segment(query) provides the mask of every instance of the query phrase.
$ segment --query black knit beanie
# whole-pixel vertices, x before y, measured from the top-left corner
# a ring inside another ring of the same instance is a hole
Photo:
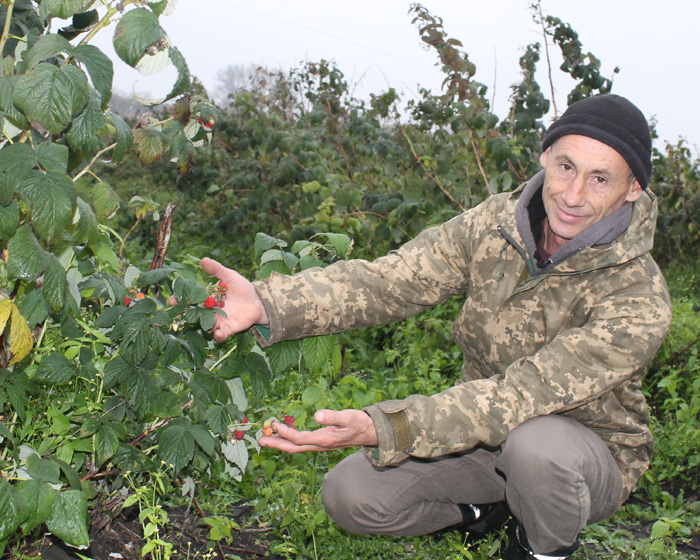
[[[556,139],[569,134],[583,135],[604,143],[616,150],[627,162],[637,180],[643,188],[647,187],[652,168],[651,161],[651,136],[648,124],[641,111],[627,99],[613,94],[604,94],[580,100],[569,106],[562,116],[549,127],[543,142],[543,152],[552,145]]]

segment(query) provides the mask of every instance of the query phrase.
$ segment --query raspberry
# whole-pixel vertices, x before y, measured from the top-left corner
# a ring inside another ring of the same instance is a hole
[[[223,282],[219,282],[219,284],[218,285],[222,292],[226,292],[228,290],[228,286],[227,284]]]
[[[284,423],[288,425],[288,426],[292,426],[294,423],[295,419],[293,416],[287,415],[283,418]]]
[[[244,424],[248,424],[249,422],[249,420],[247,416],[244,416],[243,422]]]
[[[138,292],[135,297],[139,300],[143,300],[145,297],[144,293]]]
[[[223,308],[225,306],[225,302],[224,300],[220,300],[217,302],[217,306],[220,308]]]
[[[132,301],[130,297],[126,296],[125,295],[124,302],[126,306],[129,306],[131,302]]]
[[[263,429],[263,435],[267,436],[271,436],[273,433],[273,428],[271,427],[267,427]]]
[[[244,439],[245,433],[244,431],[240,430],[234,430],[234,434],[233,435],[236,440],[240,440]]]
[[[213,296],[209,296],[204,302],[204,306],[209,309],[211,309],[215,307],[217,303],[215,298]]]

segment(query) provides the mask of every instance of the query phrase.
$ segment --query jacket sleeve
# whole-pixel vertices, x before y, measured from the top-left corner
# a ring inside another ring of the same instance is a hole
[[[584,326],[563,331],[533,355],[516,360],[502,374],[459,384],[433,396],[411,396],[403,400],[382,402],[364,409],[372,418],[378,431],[379,446],[373,457],[376,464],[383,466],[398,462],[409,456],[432,457],[469,449],[478,444],[497,446],[504,442],[509,431],[532,417],[570,411],[591,403],[595,406],[604,406],[602,397],[622,384],[641,378],[640,371],[653,357],[668,331],[671,317],[671,306],[665,293],[649,291],[641,293],[631,287],[600,300],[592,311],[588,322]]]
[[[365,326],[376,325],[411,316],[445,301],[452,295],[466,290],[469,280],[468,276],[469,250],[468,236],[471,218],[468,213],[456,217],[442,225],[425,231],[399,249],[372,262],[358,259],[337,262],[323,269],[319,268],[309,269],[291,276],[274,273],[266,280],[253,283],[263,302],[270,321],[269,337],[262,336],[260,332],[253,331],[261,346],[268,346],[280,341],[333,333]]]

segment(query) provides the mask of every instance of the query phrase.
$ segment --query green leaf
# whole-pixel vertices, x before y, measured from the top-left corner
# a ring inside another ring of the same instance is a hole
[[[28,126],[28,122],[22,113],[13,102],[13,94],[15,85],[21,76],[12,76],[10,77],[0,77],[0,110],[4,112],[9,122],[20,129],[24,129]]]
[[[325,236],[334,248],[336,253],[340,258],[346,255],[351,245],[352,241],[350,237],[344,234],[334,233],[324,233],[321,235]]]
[[[246,356],[246,367],[250,377],[253,391],[257,394],[266,394],[270,392],[271,372],[267,363],[263,356],[255,352],[252,352]]]
[[[176,47],[170,47],[169,52],[171,62],[176,68],[178,73],[178,77],[172,89],[163,101],[169,100],[188,91],[191,86],[191,80],[189,71],[184,57]]]
[[[39,480],[26,480],[21,482],[17,485],[17,489],[24,499],[28,507],[28,515],[21,528],[22,534],[28,534],[33,529],[45,522],[50,516],[57,492],[46,482]]]
[[[20,311],[27,321],[29,326],[33,327],[44,322],[50,313],[50,309],[44,299],[42,293],[42,289],[35,289],[26,294],[19,305]]]
[[[140,288],[158,283],[176,271],[173,267],[164,267],[163,268],[151,270],[143,273],[139,275],[136,281],[136,286]]]
[[[86,243],[92,243],[96,241],[100,235],[97,219],[90,205],[80,198],[77,199],[79,214],[79,220],[75,227],[73,234],[74,242],[78,244]]]
[[[64,307],[66,301],[67,285],[66,277],[67,277],[66,271],[58,258],[51,254],[48,257],[48,264],[44,276],[44,282],[42,288],[42,292],[45,300],[54,311],[58,311]]]
[[[113,40],[114,49],[118,56],[130,66],[135,68],[149,47],[165,39],[166,33],[159,24],[158,17],[152,12],[145,8],[137,8],[124,14],[116,27]]]
[[[302,395],[302,402],[305,407],[313,407],[316,403],[320,401],[323,396],[323,390],[318,387],[308,387]]]
[[[43,4],[48,3],[48,6],[51,16],[60,18],[61,19],[67,19],[75,14],[85,12],[94,2],[94,0],[44,0]]]
[[[209,293],[207,289],[199,284],[195,281],[179,277],[173,282],[173,291],[178,302],[190,305],[196,305],[203,302],[209,297]]]
[[[247,447],[242,440],[237,440],[233,442],[227,442],[222,445],[222,451],[227,460],[237,466],[242,471],[244,471],[249,459],[249,455]]]
[[[117,144],[112,155],[112,161],[117,162],[123,158],[127,150],[130,149],[133,144],[133,134],[131,129],[121,117],[108,110],[107,115],[114,126],[117,134]]]
[[[102,222],[106,219],[110,218],[115,214],[119,207],[119,199],[117,195],[108,183],[100,182],[93,186],[93,201],[99,222]]]
[[[298,366],[300,358],[301,345],[299,341],[285,341],[276,344],[265,350],[267,356],[270,361],[271,369],[275,375],[279,375],[292,366]]]
[[[0,238],[5,240],[11,238],[16,231],[19,224],[20,214],[19,204],[13,199],[8,206],[4,206],[0,205]]]
[[[16,535],[17,530],[28,516],[28,508],[26,503],[22,496],[4,477],[0,477],[0,541],[4,541]]]
[[[159,444],[158,454],[161,460],[168,465],[173,465],[175,474],[188,465],[194,455],[195,447],[195,442],[193,437],[188,428],[192,425],[187,421],[182,420],[173,422],[160,431],[158,440]]]
[[[83,111],[74,118],[68,136],[69,145],[74,149],[78,148],[94,138],[98,133],[106,124],[106,118],[103,111],[100,98],[93,90],[89,96],[89,100]]]
[[[75,185],[66,175],[53,171],[42,173],[37,171],[29,174],[20,187],[20,192],[27,200],[32,208],[32,222],[37,232],[41,235],[52,237],[65,229],[72,221],[77,197]]]
[[[19,143],[9,145],[5,145],[0,151],[0,205],[6,206],[9,205],[15,192],[17,186],[37,164],[37,156],[29,144]]]
[[[30,225],[26,224],[19,228],[12,239],[8,242],[8,252],[7,265],[9,273],[13,278],[29,280],[36,280],[43,272],[47,263],[47,254],[39,244],[34,236]]]
[[[49,34],[40,38],[24,55],[24,60],[27,65],[27,70],[31,70],[36,67],[39,63],[54,57],[63,52],[70,54],[73,49],[73,47],[67,39],[57,34]]]
[[[59,29],[58,33],[70,41],[93,28],[99,21],[99,14],[97,10],[93,9],[88,11],[74,14],[72,20],[72,25]]]
[[[197,444],[207,455],[212,456],[215,450],[215,440],[205,428],[199,425],[193,425],[189,430]]]
[[[81,549],[86,549],[90,543],[88,521],[87,498],[80,490],[70,490],[58,493],[53,504],[51,516],[46,522],[47,528],[56,536],[69,545]]]
[[[48,171],[55,171],[61,173],[66,174],[68,169],[68,164],[69,150],[67,146],[48,142],[42,142],[36,146],[36,155],[38,159],[38,163]]]
[[[658,520],[652,525],[651,538],[654,539],[658,539],[666,536],[670,531],[670,525],[666,522],[662,520]]]
[[[206,411],[205,418],[209,429],[220,436],[226,436],[228,432],[228,428],[232,421],[232,419],[228,411],[225,406],[217,405],[211,407]]]
[[[41,124],[50,134],[58,134],[67,128],[71,122],[72,118],[80,112],[88,101],[88,85],[86,75],[75,66],[69,65],[59,68],[49,63],[40,63],[37,67],[23,75],[16,84],[13,93],[13,102],[19,107],[29,120]]]
[[[149,165],[161,159],[165,155],[166,147],[166,138],[160,131],[152,127],[137,129],[134,135],[134,139],[137,149],[137,155],[143,164]]]
[[[72,55],[77,61],[85,65],[94,87],[101,97],[101,105],[103,109],[106,109],[112,94],[112,88],[114,71],[112,62],[107,55],[103,53],[100,49],[92,45],[84,44],[76,47],[73,52]]]
[[[123,427],[117,424],[106,423],[102,425],[101,429],[95,434],[95,448],[98,458],[99,464],[103,465],[115,455],[119,448],[121,438],[125,437],[125,432]]]
[[[37,369],[36,378],[52,384],[63,385],[78,376],[79,372],[78,367],[59,352],[53,352],[43,358]]]
[[[322,368],[332,357],[335,341],[334,336],[326,335],[322,336],[310,337],[302,340],[302,351],[306,365],[312,373],[318,373]]]
[[[59,482],[61,472],[59,466],[54,462],[46,459],[42,459],[38,454],[32,453],[27,457],[26,466],[27,472],[33,479],[54,484]]]
[[[285,247],[287,243],[280,239],[272,237],[264,233],[260,232],[256,234],[254,248],[256,256],[276,246]]]

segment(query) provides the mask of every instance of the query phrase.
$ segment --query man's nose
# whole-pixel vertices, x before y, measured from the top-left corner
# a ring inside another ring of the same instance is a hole
[[[582,205],[585,197],[585,178],[582,176],[577,176],[569,183],[562,196],[563,201],[570,207],[576,207]]]

